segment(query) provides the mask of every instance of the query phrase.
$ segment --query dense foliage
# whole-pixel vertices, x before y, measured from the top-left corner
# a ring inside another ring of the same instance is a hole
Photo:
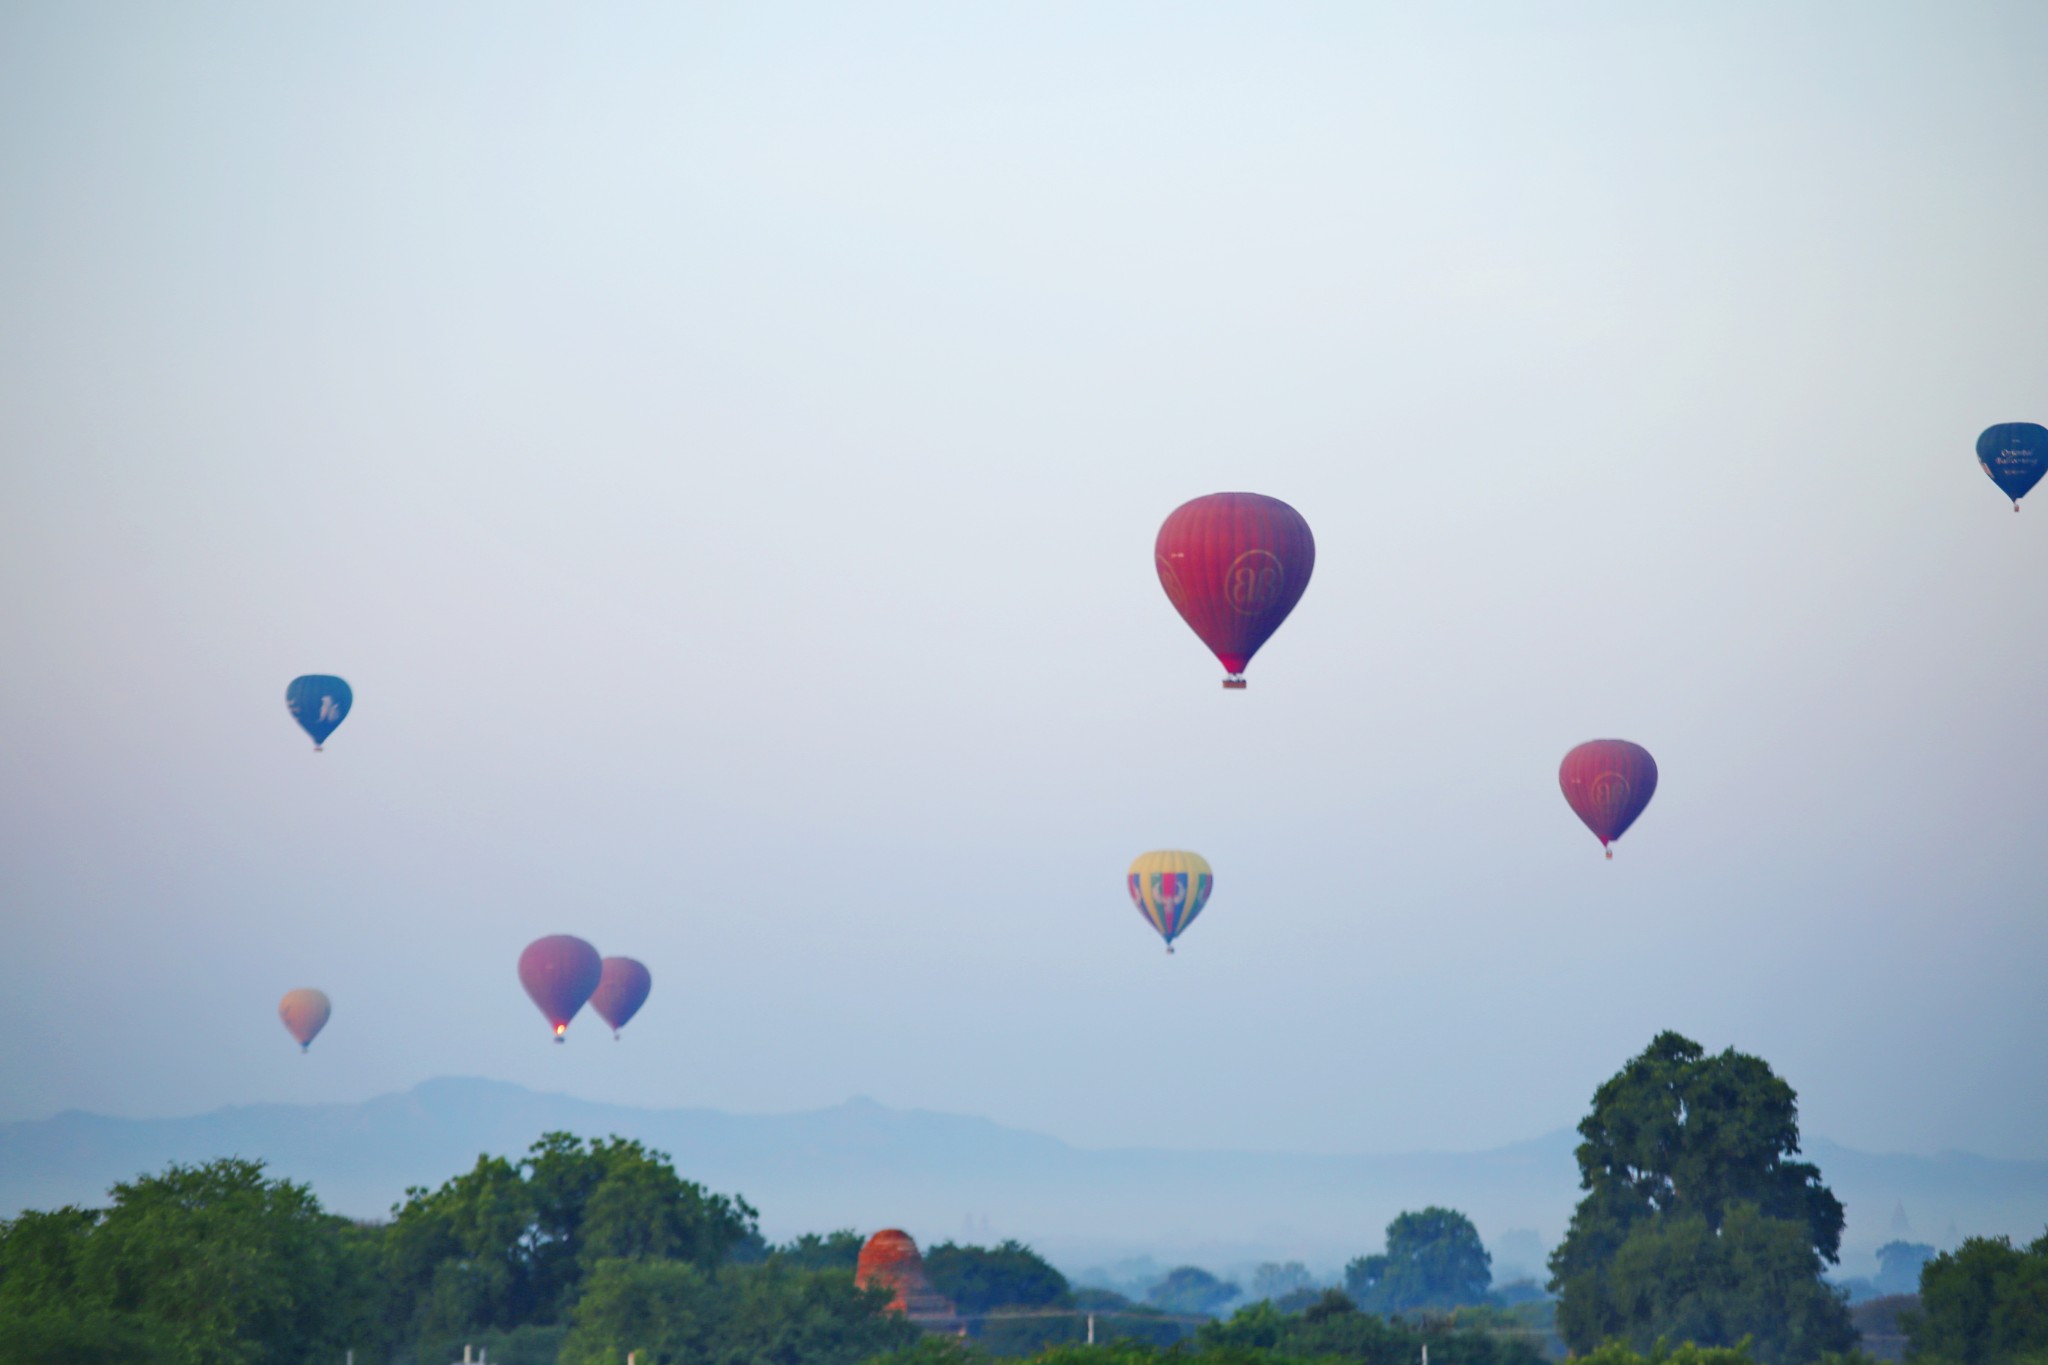
[[[475,1167],[434,1190],[410,1189],[382,1237],[386,1321],[398,1323],[401,1339],[424,1348],[459,1332],[560,1323],[595,1265],[610,1259],[676,1260],[708,1269],[720,1265],[753,1229],[755,1213],[744,1201],[710,1194],[678,1176],[665,1155],[620,1138],[584,1141],[562,1132],[544,1135],[520,1162],[481,1156]]]
[[[1790,1159],[1799,1152],[1796,1095],[1762,1060],[1729,1050],[1713,1057],[1689,1039],[1667,1031],[1597,1090],[1576,1152],[1584,1195],[1551,1262],[1560,1333],[1574,1352],[1584,1353],[1613,1338],[1645,1350],[1661,1339],[1730,1347],[1750,1337],[1755,1357],[1766,1365],[1793,1365],[1853,1347],[1855,1336],[1843,1298],[1820,1279],[1823,1263],[1836,1260],[1845,1213],[1813,1165]]]
[[[1374,1365],[1412,1365],[1426,1345],[1432,1361],[1447,1365],[1535,1365],[1544,1358],[1530,1338],[1482,1328],[1475,1331],[1451,1317],[1431,1318],[1415,1324],[1362,1311],[1342,1291],[1330,1290],[1301,1314],[1288,1314],[1266,1300],[1241,1308],[1227,1320],[1204,1326],[1196,1338],[1203,1351],[1259,1351],[1290,1359],[1338,1358]]]
[[[807,1233],[779,1246],[768,1248],[767,1254],[793,1269],[855,1271],[864,1239],[856,1230],[840,1229],[826,1235]]]
[[[2007,1238],[1970,1238],[1954,1251],[1934,1257],[1921,1268],[1920,1311],[1905,1318],[1910,1360],[1931,1365],[2048,1365],[2048,1232],[2027,1247],[2015,1248]]]
[[[1059,1306],[1071,1302],[1066,1277],[1028,1247],[1010,1239],[993,1248],[941,1243],[924,1252],[925,1270],[935,1289],[965,1314],[982,1314],[998,1308],[1035,1308]]]
[[[573,1326],[561,1348],[560,1365],[624,1365],[630,1350],[640,1365],[856,1365],[872,1356],[914,1346],[921,1332],[905,1318],[885,1311],[891,1294],[884,1288],[858,1289],[846,1271],[797,1269],[779,1264],[711,1270],[679,1260],[606,1260],[592,1268],[585,1292],[572,1311]]]
[[[1491,1281],[1491,1259],[1470,1219],[1458,1211],[1432,1206],[1417,1212],[1403,1212],[1386,1226],[1385,1253],[1358,1258],[1345,1267],[1345,1289],[1359,1307],[1371,1312],[1399,1313],[1483,1303]]]
[[[370,1305],[369,1261],[364,1240],[347,1221],[325,1215],[306,1187],[265,1177],[259,1162],[227,1158],[196,1167],[173,1165],[161,1174],[114,1186],[110,1209],[28,1213],[0,1227],[0,1362],[175,1362],[179,1365],[295,1365],[317,1353],[337,1353],[368,1328]]]

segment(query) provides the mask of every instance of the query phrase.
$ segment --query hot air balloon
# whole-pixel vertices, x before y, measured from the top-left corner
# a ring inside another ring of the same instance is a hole
[[[315,751],[320,751],[326,739],[348,714],[352,704],[352,692],[346,680],[331,675],[306,675],[294,679],[288,686],[286,697],[287,706],[294,718],[313,739]]]
[[[1173,953],[1173,940],[1185,931],[1202,911],[1213,889],[1213,873],[1209,864],[1199,854],[1175,849],[1143,853],[1129,866],[1128,883],[1130,895],[1144,917],[1166,942],[1168,954]]]
[[[634,1016],[645,1001],[651,988],[651,975],[646,967],[634,959],[623,957],[607,957],[602,960],[600,980],[589,1002],[594,1011],[612,1027],[616,1040],[619,1030]]]
[[[304,1053],[329,1020],[331,1009],[328,997],[320,990],[308,988],[289,990],[281,999],[278,1008],[279,1016],[290,1034],[297,1040]]]
[[[568,935],[552,935],[537,940],[526,947],[519,958],[518,973],[523,987],[548,1020],[558,1043],[563,1041],[569,1022],[596,990],[602,975],[602,964],[597,950],[584,940]]]
[[[1288,504],[1257,493],[1215,493],[1186,502],[1167,517],[1155,541],[1155,562],[1160,581],[1174,607],[1228,670],[1223,687],[1242,690],[1246,683],[1242,675],[1251,658],[1289,615],[1307,586],[1315,560],[1314,538],[1305,520]]]
[[[1603,739],[1583,743],[1570,750],[1559,767],[1559,784],[1569,805],[1606,848],[1606,857],[1612,858],[1611,844],[1631,826],[1647,806],[1657,787],[1658,767],[1647,749],[1625,740]]]
[[[2013,422],[1995,425],[1982,432],[1977,443],[1977,454],[1984,471],[2006,496],[2012,500],[2015,513],[2019,510],[2019,502],[2048,472],[2048,428],[2029,422]]]

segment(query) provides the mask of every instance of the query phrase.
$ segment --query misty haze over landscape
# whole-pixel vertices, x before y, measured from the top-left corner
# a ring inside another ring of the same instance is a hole
[[[1303,1261],[1335,1280],[1345,1261],[1377,1249],[1381,1227],[1401,1209],[1439,1203],[1467,1211],[1494,1252],[1497,1278],[1546,1277],[1541,1258],[1559,1238],[1579,1194],[1569,1131],[1485,1152],[1362,1156],[1076,1148],[1054,1138],[962,1116],[889,1108],[865,1099],[810,1113],[744,1116],[701,1110],[647,1110],[541,1094],[502,1082],[445,1079],[358,1105],[242,1107],[179,1120],[120,1120],[73,1113],[38,1122],[0,1125],[0,1211],[97,1201],[108,1184],[164,1165],[225,1154],[262,1155],[279,1176],[310,1182],[328,1207],[362,1218],[384,1217],[407,1186],[439,1184],[484,1154],[520,1151],[543,1130],[632,1137],[671,1154],[688,1178],[754,1203],[771,1240],[831,1229],[904,1226],[925,1241],[1024,1239],[1073,1274],[1147,1256],[1165,1265],[1194,1260],[1220,1271],[1266,1261]],[[1957,1229],[2024,1237],[2048,1222],[2048,1162],[1876,1155],[1815,1138],[1805,1145],[1849,1210],[1842,1274],[1870,1274],[1875,1247],[1903,1235],[1951,1246]]]

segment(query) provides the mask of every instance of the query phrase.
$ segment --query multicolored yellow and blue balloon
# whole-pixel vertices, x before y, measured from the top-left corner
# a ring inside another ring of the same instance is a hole
[[[1131,865],[1128,874],[1129,893],[1140,912],[1165,941],[1169,955],[1174,952],[1173,941],[1191,925],[1207,903],[1214,884],[1213,870],[1201,855],[1181,850],[1158,850],[1140,855]]]

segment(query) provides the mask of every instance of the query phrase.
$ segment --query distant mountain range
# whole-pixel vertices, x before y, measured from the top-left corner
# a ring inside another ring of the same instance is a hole
[[[310,1184],[329,1208],[358,1217],[382,1217],[410,1185],[433,1185],[472,1165],[480,1153],[517,1155],[545,1130],[636,1138],[673,1156],[681,1173],[717,1191],[742,1194],[761,1211],[764,1232],[778,1240],[806,1230],[903,1226],[924,1241],[1019,1237],[1072,1272],[1140,1255],[1225,1269],[1264,1260],[1300,1260],[1327,1271],[1380,1245],[1382,1228],[1397,1211],[1435,1203],[1465,1210],[1495,1249],[1525,1263],[1560,1236],[1577,1196],[1573,1133],[1561,1131],[1491,1151],[1374,1156],[1083,1148],[976,1118],[886,1107],[860,1098],[819,1112],[742,1116],[701,1109],[655,1110],[595,1103],[480,1079],[441,1079],[359,1104],[237,1106],[187,1118],[130,1120],[69,1111],[50,1119],[0,1124],[0,1216],[30,1207],[103,1203],[108,1185],[167,1165],[232,1154],[263,1159],[274,1173]],[[1850,1212],[1843,1271],[1861,1273],[1874,1248],[1901,1231],[1944,1246],[1973,1233],[2037,1236],[2048,1222],[2048,1161],[1872,1155],[1816,1139],[1806,1149]]]

